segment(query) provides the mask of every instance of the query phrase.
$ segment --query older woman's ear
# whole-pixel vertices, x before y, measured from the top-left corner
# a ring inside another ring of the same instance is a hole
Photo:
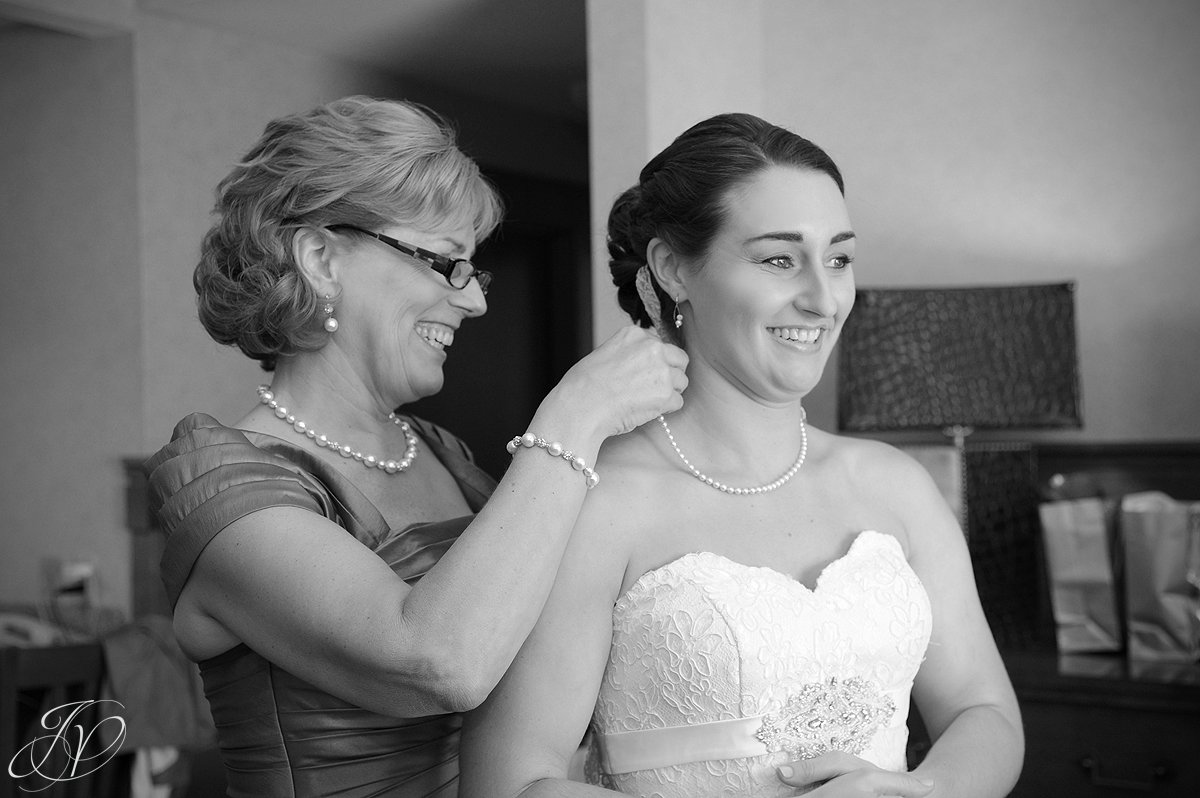
[[[340,294],[339,279],[340,266],[336,257],[338,249],[330,236],[334,235],[324,228],[305,226],[296,230],[292,239],[292,256],[295,264],[300,273],[319,296]]]

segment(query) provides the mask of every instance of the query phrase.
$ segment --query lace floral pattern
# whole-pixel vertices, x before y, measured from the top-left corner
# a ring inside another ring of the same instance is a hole
[[[861,533],[844,556],[826,566],[813,590],[786,575],[767,568],[745,566],[708,552],[689,554],[644,575],[615,606],[613,642],[592,725],[603,734],[661,728],[762,715],[782,717],[786,707],[810,685],[844,684],[873,691],[879,715],[862,724],[859,755],[884,769],[903,770],[909,693],[929,639],[932,620],[927,596],[894,537],[871,531]],[[780,796],[797,794],[777,779],[773,768],[792,757],[783,749],[763,756],[700,762],[621,774],[602,774],[602,784],[625,793],[658,798],[693,796]]]

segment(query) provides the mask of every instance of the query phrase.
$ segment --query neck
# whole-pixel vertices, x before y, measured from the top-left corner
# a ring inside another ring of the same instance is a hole
[[[721,475],[741,483],[774,478],[795,459],[802,441],[803,412],[800,398],[790,402],[776,403],[762,401],[724,380],[691,379],[683,398],[683,407],[666,418],[678,445],[694,465],[714,477]]]
[[[286,402],[291,411],[314,426],[324,426],[340,434],[357,432],[375,435],[388,434],[388,415],[398,406],[371,388],[349,364],[326,352],[327,347],[320,351],[280,359],[270,383],[272,390],[281,402]]]
[[[317,447],[358,463],[371,470],[393,475],[405,472],[412,466],[417,456],[419,441],[408,423],[390,411],[383,415],[378,402],[362,401],[369,394],[362,391],[355,393],[353,379],[321,380],[320,375],[337,375],[320,369],[306,376],[294,363],[288,363],[269,385],[260,388],[257,424],[270,423],[277,420]],[[316,415],[299,407],[304,398],[310,399],[310,408],[317,408]],[[390,449],[402,440],[404,449]],[[274,419],[265,418],[268,411]]]

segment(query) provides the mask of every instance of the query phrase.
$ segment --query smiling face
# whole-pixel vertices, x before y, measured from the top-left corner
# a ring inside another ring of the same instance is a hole
[[[425,263],[366,236],[348,232],[339,270],[342,292],[335,311],[341,325],[329,342],[344,352],[369,388],[393,407],[439,392],[443,384],[443,365],[462,320],[484,314],[488,305],[476,280],[472,279],[464,289],[456,289]],[[428,231],[397,225],[376,230],[397,240],[450,257],[470,259],[474,252],[475,232],[469,225]]]
[[[854,302],[855,288],[851,265],[856,247],[844,199],[835,182],[823,172],[772,165],[733,190],[725,197],[726,221],[718,231],[702,263],[686,266],[678,272],[687,302],[683,302],[685,346],[693,362],[689,375],[696,369],[711,370],[748,395],[767,403],[788,403],[803,397],[816,385]]]

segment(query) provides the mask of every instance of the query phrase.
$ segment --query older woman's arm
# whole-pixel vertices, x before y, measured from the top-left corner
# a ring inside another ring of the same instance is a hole
[[[215,537],[200,556],[176,607],[176,623],[184,640],[228,638],[242,642],[295,675],[360,706],[396,717],[466,710],[480,704],[502,676],[541,612],[586,492],[584,477],[563,460],[534,449],[520,451],[485,508],[431,571],[411,589],[375,555],[325,518],[298,508],[282,507],[260,510],[233,522]],[[528,429],[548,439],[560,440],[592,463],[605,436],[630,429],[666,408],[679,406],[686,355],[640,330],[628,327],[577,365],[542,403]],[[514,432],[498,433],[497,445],[504,445]]]

